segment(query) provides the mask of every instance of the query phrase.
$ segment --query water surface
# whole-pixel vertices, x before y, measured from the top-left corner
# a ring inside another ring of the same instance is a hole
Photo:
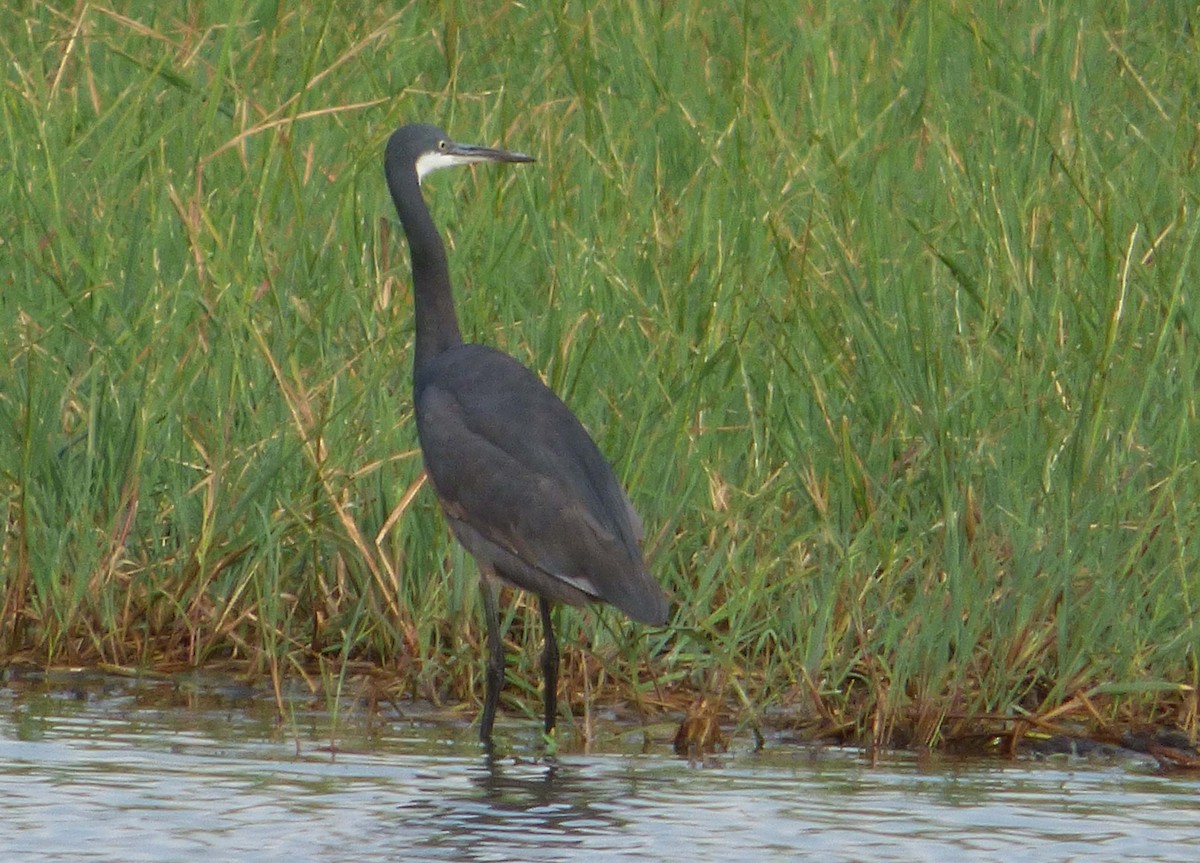
[[[482,755],[467,724],[426,713],[382,721],[352,712],[334,725],[323,705],[297,698],[287,721],[279,722],[271,699],[235,684],[179,681],[148,683],[84,676],[0,684],[0,861],[386,860],[525,861],[739,860],[888,861],[1194,861],[1200,858],[1200,778],[1184,775],[1161,776],[1138,760],[1018,762],[923,760],[899,754],[874,767],[854,750],[805,748],[772,741],[758,754],[744,740],[725,756],[695,766],[672,755],[667,732],[644,754],[633,732],[600,753],[562,752],[552,762],[540,757],[535,728],[515,717],[499,728],[508,752],[490,762]]]

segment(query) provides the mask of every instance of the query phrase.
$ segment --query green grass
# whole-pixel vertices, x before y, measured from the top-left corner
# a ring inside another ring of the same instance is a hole
[[[235,658],[270,676],[371,660],[417,696],[463,700],[479,689],[481,641],[473,564],[452,543],[421,476],[409,396],[412,328],[406,252],[381,175],[382,142],[401,121],[437,121],[461,139],[533,152],[538,164],[437,175],[425,191],[448,240],[464,332],[536,367],[591,428],[646,519],[651,567],[679,603],[672,627],[645,632],[608,610],[561,615],[571,703],[583,684],[652,704],[697,690],[754,706],[745,716],[813,718],[860,740],[920,743],[1055,718],[1176,723],[1196,732],[1200,585],[1196,281],[1200,137],[1200,22],[1186,4],[750,3],[505,3],[483,16],[451,0],[376,13],[332,4],[75,5],[11,4],[0,11],[0,442],[0,656],[43,663],[96,662],[165,668]],[[511,601],[514,702],[536,712],[537,614]]]

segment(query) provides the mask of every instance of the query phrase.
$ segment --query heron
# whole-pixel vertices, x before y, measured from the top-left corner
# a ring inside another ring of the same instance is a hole
[[[531,370],[498,349],[464,341],[457,320],[445,247],[422,195],[421,182],[434,170],[477,163],[528,163],[536,160],[523,153],[455,142],[434,125],[410,124],[393,131],[386,144],[384,164],[387,184],[409,246],[415,323],[413,406],[424,467],[452,533],[478,564],[487,634],[486,689],[479,730],[480,740],[490,748],[496,711],[506,672],[498,605],[501,582],[537,595],[544,639],[542,656],[544,728],[549,736],[556,726],[559,655],[551,614],[554,602],[577,606],[598,602],[610,603],[638,623],[664,625],[670,612],[667,597],[648,571],[641,547],[643,531],[640,519],[606,459],[576,416]]]

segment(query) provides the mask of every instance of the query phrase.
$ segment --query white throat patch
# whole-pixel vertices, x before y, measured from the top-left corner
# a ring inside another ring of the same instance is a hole
[[[473,163],[473,159],[459,155],[440,152],[426,152],[417,158],[415,166],[419,182],[430,173],[439,169]]]

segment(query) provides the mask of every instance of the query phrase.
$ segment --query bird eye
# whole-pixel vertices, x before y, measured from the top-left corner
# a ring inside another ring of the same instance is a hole
[[[443,151],[447,148],[447,143],[444,139],[438,141],[438,149]]]

